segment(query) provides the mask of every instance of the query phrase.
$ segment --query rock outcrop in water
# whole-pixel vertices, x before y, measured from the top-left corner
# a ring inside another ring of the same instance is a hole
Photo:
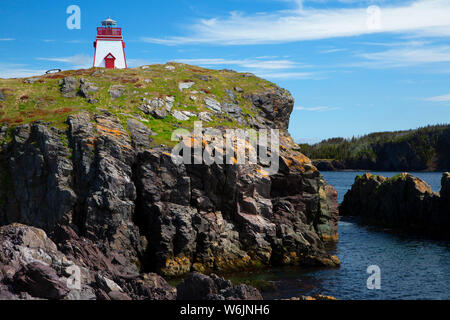
[[[406,173],[401,174],[392,178],[387,178],[367,173],[361,176],[356,177],[355,182],[352,187],[347,193],[339,209],[341,216],[354,216],[360,218],[361,223],[405,231],[437,238],[450,239],[450,199],[449,195],[450,179],[450,173],[444,173],[442,180],[442,187],[440,195],[432,191],[430,186],[418,178]]]
[[[348,139],[340,138],[331,138],[312,145],[301,145],[303,152],[313,160],[313,164],[321,171],[347,170],[392,171],[446,171],[450,169],[450,124],[443,124],[405,131],[389,132],[376,132],[357,138]]]
[[[280,169],[277,174],[269,175],[261,164],[175,164],[170,155],[170,148],[153,143],[152,126],[134,116],[123,122],[123,114],[115,114],[99,108],[94,111],[74,112],[66,118],[67,129],[62,130],[45,121],[38,121],[4,130],[3,143],[0,153],[3,183],[0,206],[1,243],[0,254],[0,296],[18,298],[71,299],[174,299],[177,291],[160,276],[180,276],[196,271],[204,273],[238,271],[276,265],[339,266],[339,259],[324,252],[324,241],[337,240],[337,195],[307,158],[302,154],[287,132],[289,117],[293,107],[293,98],[284,90],[278,88],[268,91],[244,93],[259,115],[244,119],[251,128],[280,128]],[[251,288],[236,287],[213,276],[211,291],[216,299],[255,298],[259,294]],[[69,266],[78,266],[81,270],[82,288],[75,290],[66,287]],[[61,84],[64,97],[74,99],[76,95],[67,94],[77,90],[79,81],[66,78]],[[223,107],[221,113],[232,119],[237,115],[234,107],[229,115]]]

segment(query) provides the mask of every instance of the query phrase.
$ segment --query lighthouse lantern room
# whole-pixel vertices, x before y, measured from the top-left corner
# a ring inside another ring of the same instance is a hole
[[[113,27],[118,24],[110,18],[102,21],[102,27],[98,27],[96,40],[94,43],[95,51],[93,67],[102,67],[110,69],[115,69],[113,68],[122,69],[127,68],[127,65],[125,55],[125,44],[122,37],[122,28]]]

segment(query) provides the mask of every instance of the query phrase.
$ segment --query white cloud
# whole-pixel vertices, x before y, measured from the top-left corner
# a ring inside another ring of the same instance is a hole
[[[145,65],[150,65],[154,63],[156,63],[146,59],[135,59],[129,58],[131,59],[126,59],[128,68],[133,68]]]
[[[268,73],[263,71],[259,72],[258,71],[253,73],[262,78],[272,79],[279,80],[302,80],[307,79],[318,80],[323,79],[323,75],[322,77],[319,73],[313,72],[272,72]]]
[[[426,99],[427,101],[440,102],[449,102],[450,100],[450,94],[446,94],[444,95],[432,97]]]
[[[379,29],[369,28],[367,23],[368,15],[366,8],[334,8],[318,9],[308,8],[280,11],[273,13],[264,13],[248,14],[233,12],[228,17],[222,18],[203,19],[187,27],[190,33],[186,36],[170,37],[165,39],[153,38],[143,38],[142,41],[153,43],[169,45],[186,44],[211,43],[222,45],[242,45],[276,43],[281,43],[308,40],[355,36],[376,33],[398,33],[421,36],[450,36],[450,0],[415,0],[397,5],[385,6],[381,7],[381,25]]]
[[[188,64],[194,64],[198,65],[203,66],[233,65],[245,68],[269,70],[290,69],[298,67],[305,67],[305,66],[290,60],[264,60],[263,61],[264,57],[260,57],[253,59],[224,59],[220,58],[206,59],[176,59],[175,61]]]
[[[419,64],[443,62],[450,62],[450,46],[434,46],[436,47],[422,48],[404,48],[387,50],[382,52],[370,53],[362,54],[361,56],[369,60],[373,60],[378,61],[384,64],[404,66],[415,64]]]
[[[220,67],[233,66],[243,72],[250,72],[262,78],[282,80],[293,79],[301,80],[302,79],[322,79],[323,77],[317,72],[308,72],[298,71],[298,69],[310,68],[311,66],[302,64],[291,60],[283,59],[275,60],[276,57],[270,56],[272,57],[261,57],[245,59],[227,59],[219,58],[197,59],[175,59],[176,62],[191,64],[207,67],[215,66]],[[269,60],[263,60],[265,59],[271,59]]]
[[[46,70],[43,70],[33,69],[26,65],[22,64],[0,64],[0,78],[22,78],[40,75],[44,74]]]
[[[40,60],[45,61],[59,62],[69,64],[75,69],[82,69],[91,68],[93,63],[93,57],[88,55],[80,54],[76,55],[67,57],[61,57],[44,58],[42,57],[36,59]]]
[[[10,38],[0,38],[0,41],[13,41],[16,39]]]
[[[333,49],[321,50],[320,53],[323,54],[327,54],[341,52],[345,51],[348,49],[340,48],[335,48]]]

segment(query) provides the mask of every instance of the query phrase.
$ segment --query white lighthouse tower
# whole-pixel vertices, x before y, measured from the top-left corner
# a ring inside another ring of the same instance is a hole
[[[127,65],[125,55],[125,44],[122,37],[122,29],[120,28],[112,27],[117,25],[116,21],[115,21],[110,18],[102,21],[102,27],[98,27],[96,41],[94,42],[95,52],[93,67],[102,67],[110,69],[115,69],[113,68],[122,69],[127,68]]]

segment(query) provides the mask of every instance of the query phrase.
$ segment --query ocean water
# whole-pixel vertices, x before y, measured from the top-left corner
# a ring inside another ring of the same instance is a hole
[[[303,295],[322,294],[334,296],[339,299],[361,300],[372,299],[406,299],[410,300],[429,299],[450,299],[450,243],[406,236],[395,235],[368,227],[361,226],[349,220],[339,222],[339,242],[335,247],[330,248],[330,252],[337,255],[341,261],[341,267],[337,269],[307,270],[301,270],[297,268],[282,268],[235,276],[233,280],[249,280],[255,283],[265,283],[267,287],[263,294],[266,299],[274,299],[287,298]],[[344,193],[351,187],[356,175],[363,172],[323,172],[324,178],[338,190],[339,201],[342,201]],[[367,268],[373,265],[380,267],[381,283],[380,289],[371,290],[367,288],[367,280],[369,276]],[[439,192],[442,173],[412,173],[431,185],[433,190]],[[377,172],[385,176],[395,176],[398,172]]]

